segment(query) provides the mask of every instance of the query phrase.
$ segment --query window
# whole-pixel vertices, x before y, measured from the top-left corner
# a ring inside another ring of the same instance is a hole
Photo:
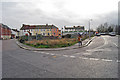
[[[57,32],[57,29],[56,30]]]
[[[41,30],[42,32],[42,29]]]
[[[50,30],[51,32],[51,29]]]
[[[44,30],[45,32],[45,29]]]
[[[45,33],[42,34],[45,35]]]
[[[49,36],[49,33],[48,34]]]
[[[55,36],[55,33],[54,34]]]
[[[39,29],[38,30],[39,32]]]
[[[32,29],[31,30],[32,32]]]

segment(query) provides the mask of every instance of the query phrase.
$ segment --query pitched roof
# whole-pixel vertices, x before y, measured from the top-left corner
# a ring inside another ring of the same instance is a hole
[[[12,29],[13,31],[18,32],[20,32],[16,29]]]
[[[43,25],[26,25],[24,23],[20,30],[33,29],[49,29],[58,28],[54,25],[47,25],[49,24]]]
[[[0,22],[0,27],[10,29],[10,30],[12,29],[8,27],[8,26],[1,23]]]
[[[84,29],[84,26],[79,26],[67,27],[66,26],[63,28],[68,29]]]

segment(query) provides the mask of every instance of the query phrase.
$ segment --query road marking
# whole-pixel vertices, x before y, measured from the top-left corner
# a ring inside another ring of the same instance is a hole
[[[120,61],[119,60],[115,61],[119,63]]]
[[[112,60],[102,59],[100,60],[106,61],[110,61],[110,62],[114,60]]]
[[[43,52],[33,51],[35,52],[47,54],[54,55],[56,56],[52,56],[55,58],[58,57],[56,55],[61,56],[73,58],[78,58],[82,59],[87,60],[97,61],[100,60],[108,62],[112,62],[114,60],[104,59],[93,58],[81,57],[71,56],[67,55],[63,55],[50,53]],[[116,62],[120,62],[119,60],[114,61]],[[86,52],[85,54],[87,54]]]
[[[83,57],[82,59],[89,59],[84,57]]]
[[[106,48],[104,49],[93,49],[85,50],[89,52],[100,51],[112,51],[110,49]]]
[[[84,55],[91,55],[93,53],[84,53]]]
[[[64,57],[68,57],[68,55],[63,55]]]
[[[56,55],[54,54],[49,54],[52,55]]]
[[[47,54],[51,54],[49,53],[44,53]]]
[[[112,43],[117,47],[119,46],[115,43]]]
[[[75,58],[75,56],[70,56],[71,58]]]

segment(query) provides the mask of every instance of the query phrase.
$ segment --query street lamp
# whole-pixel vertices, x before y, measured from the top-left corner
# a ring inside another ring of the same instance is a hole
[[[89,41],[90,39],[90,21],[92,21],[92,19],[90,19],[89,22]]]

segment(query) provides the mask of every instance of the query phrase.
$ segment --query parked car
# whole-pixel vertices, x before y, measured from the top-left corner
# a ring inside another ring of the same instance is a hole
[[[115,32],[110,32],[109,35],[112,36],[116,36]]]
[[[101,36],[101,34],[99,33],[97,33],[96,36]]]

